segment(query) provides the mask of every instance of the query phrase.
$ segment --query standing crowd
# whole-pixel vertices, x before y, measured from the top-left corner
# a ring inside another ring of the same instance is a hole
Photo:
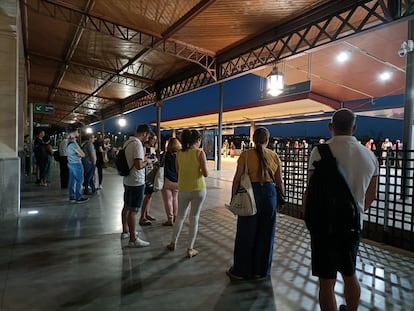
[[[322,235],[311,231],[312,267],[312,274],[319,278],[319,303],[322,311],[338,311],[335,296],[335,286],[338,272],[343,276],[345,304],[339,306],[340,311],[357,310],[361,291],[356,273],[356,259],[361,236],[363,213],[369,209],[377,194],[379,167],[377,158],[353,136],[356,126],[356,116],[350,109],[339,109],[333,116],[328,126],[332,136],[327,142],[320,142],[328,149],[348,189],[358,217],[357,228],[350,233],[334,229],[335,233]],[[278,209],[284,202],[278,202],[277,187],[283,192],[282,164],[277,152],[268,148],[270,135],[268,129],[260,127],[254,131],[252,148],[243,150],[237,162],[237,166],[232,185],[231,198],[239,191],[241,179],[246,169],[252,185],[257,212],[251,216],[238,216],[232,265],[226,272],[231,281],[237,282],[265,280],[270,277],[276,228],[276,220]],[[195,247],[199,223],[200,212],[207,194],[205,178],[208,174],[206,155],[201,147],[201,134],[195,130],[184,130],[179,139],[171,138],[168,142],[165,153],[161,157],[161,162],[164,169],[164,185],[162,192],[167,219],[162,225],[173,226],[171,240],[167,247],[168,251],[176,251],[185,218],[189,216],[189,238],[187,242],[186,258],[192,258],[200,253]],[[154,137],[147,125],[139,125],[135,136],[130,138],[124,145],[131,173],[124,178],[124,207],[122,213],[123,232],[121,238],[129,238],[129,247],[145,247],[151,244],[139,238],[136,233],[136,221],[137,213],[141,208],[141,221],[151,221],[148,212],[149,206],[144,207],[145,197],[150,196],[153,191],[148,190],[152,185],[146,178],[146,168],[153,166],[158,160],[150,148],[155,142],[148,138]],[[310,155],[309,162],[309,180],[318,169],[321,158],[318,147],[314,147]],[[304,196],[304,210],[306,210],[306,197],[311,194],[312,189],[308,189]]]
[[[190,258],[199,255],[199,250],[195,247],[201,211],[207,195],[206,178],[209,174],[206,155],[202,147],[202,137],[200,131],[187,129],[183,130],[179,138],[169,138],[164,154],[159,154],[157,137],[146,124],[141,124],[123,145],[125,157],[130,172],[123,178],[123,208],[121,214],[122,228],[121,239],[128,239],[128,247],[147,247],[151,243],[140,238],[136,232],[138,212],[140,226],[150,226],[155,219],[150,213],[151,199],[154,190],[154,181],[149,178],[152,172],[162,166],[164,174],[161,192],[167,219],[161,225],[172,227],[170,243],[165,247],[170,251],[176,251],[186,217],[189,217],[189,238],[186,244],[186,257]],[[344,232],[323,235],[311,230],[312,274],[319,278],[319,303],[322,311],[338,311],[335,295],[335,286],[338,272],[343,276],[345,304],[340,305],[339,311],[357,311],[361,291],[356,273],[356,259],[361,236],[363,213],[369,208],[376,197],[379,169],[378,160],[371,151],[376,145],[370,140],[364,148],[353,135],[356,127],[356,116],[350,109],[341,109],[335,112],[328,126],[332,136],[324,145],[330,152],[349,189],[356,207],[360,222],[351,234]],[[260,127],[254,130],[252,148],[243,150],[238,159],[232,184],[231,197],[235,196],[241,186],[241,178],[246,172],[250,179],[257,211],[253,216],[238,216],[232,264],[225,272],[232,282],[267,280],[271,274],[278,208],[282,206],[277,191],[283,192],[282,162],[278,154],[269,145],[270,134],[266,128]],[[90,133],[80,146],[77,141],[80,133],[78,128],[72,127],[59,145],[60,179],[62,188],[68,188],[69,201],[82,203],[102,187],[102,168],[104,161],[104,141]],[[47,162],[52,156],[49,140],[43,130],[36,135],[34,147],[40,185],[47,185]],[[314,147],[309,158],[309,182],[317,173],[322,157],[319,147]],[[304,212],[307,207],[307,197],[311,195],[312,188],[307,188],[304,197]],[[387,150],[393,148],[391,143],[385,141]],[[98,188],[95,181],[95,170],[98,174]]]
[[[58,145],[58,150],[54,151],[51,144],[50,137],[41,129],[37,131],[33,144],[33,152],[34,158],[31,159],[30,137],[26,134],[24,147],[25,155],[25,172],[26,176],[30,176],[32,168],[36,178],[36,183],[45,187],[49,186],[51,179],[51,174],[52,160],[54,159],[59,162],[60,178],[60,185],[61,189],[68,189],[68,193],[70,202],[82,203],[89,200],[88,196],[96,194],[97,190],[102,189],[103,174],[104,154],[102,135],[100,135],[97,140],[94,134],[87,134],[83,139],[83,143],[79,145],[80,128],[73,126],[68,128],[68,132],[62,138]],[[94,177],[97,172],[98,180]]]
[[[365,144],[365,147],[370,150],[375,154],[381,159],[381,165],[384,166],[388,165],[389,166],[396,166],[397,168],[401,168],[401,162],[404,156],[403,149],[403,145],[402,141],[398,139],[393,143],[389,138],[385,138],[381,143],[378,149],[376,145],[374,139],[370,138]]]

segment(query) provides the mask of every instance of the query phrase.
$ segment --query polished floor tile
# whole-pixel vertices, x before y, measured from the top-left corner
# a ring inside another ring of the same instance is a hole
[[[170,240],[172,228],[160,225],[166,219],[160,193],[154,193],[150,213],[158,219],[150,226],[137,228],[142,238],[151,242],[151,246],[139,249],[128,248],[125,241],[120,240],[121,227],[120,214],[122,207],[122,179],[111,169],[105,169],[104,188],[84,204],[72,204],[68,202],[66,191],[60,190],[56,184],[44,189],[29,183],[23,185],[21,217],[15,221],[4,221],[0,229],[0,252],[1,310],[181,310],[214,311],[231,310],[276,310],[280,311],[319,310],[317,298],[318,287],[317,280],[311,276],[309,236],[302,221],[280,214],[278,218],[271,280],[263,282],[230,283],[224,271],[231,265],[236,221],[235,217],[222,206],[228,201],[234,169],[234,161],[228,160],[223,162],[223,168],[220,172],[213,169],[207,180],[208,195],[200,220],[200,226],[196,246],[201,254],[191,259],[185,259],[188,228],[184,227],[177,249],[172,253],[165,248]],[[361,244],[358,262],[358,274],[362,289],[360,311],[400,310],[413,310],[414,300],[414,254],[367,241]],[[336,288],[338,302],[343,303],[342,291],[343,283],[339,277]],[[59,182],[56,175],[54,181]]]

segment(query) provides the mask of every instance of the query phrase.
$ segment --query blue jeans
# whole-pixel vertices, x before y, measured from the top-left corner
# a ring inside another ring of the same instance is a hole
[[[273,248],[276,223],[276,210],[277,202],[275,186],[271,181],[266,183],[252,183],[253,190],[257,209],[257,214],[250,216],[238,217],[233,262],[232,273],[240,277],[249,278],[258,276],[262,277],[266,277],[270,275],[273,252]]]
[[[87,194],[89,193],[89,187],[91,187],[92,194],[96,192],[96,189],[94,181],[95,170],[96,166],[93,164],[86,161],[83,162],[84,170],[84,184],[83,182],[84,188],[84,193]]]
[[[82,191],[83,178],[84,172],[82,163],[68,163],[69,173],[69,182],[68,186],[69,192],[69,199],[74,199],[79,200],[82,196],[81,189]]]

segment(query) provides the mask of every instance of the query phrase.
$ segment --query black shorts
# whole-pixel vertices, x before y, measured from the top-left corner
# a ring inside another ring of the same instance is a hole
[[[331,238],[311,236],[312,258],[312,275],[325,279],[336,279],[338,272],[346,276],[351,276],[355,273],[356,267],[356,258],[360,241],[360,235],[356,233],[345,238],[341,237]]]
[[[128,209],[132,211],[137,212],[142,206],[144,195],[144,185],[138,186],[130,186],[124,185],[124,206]]]

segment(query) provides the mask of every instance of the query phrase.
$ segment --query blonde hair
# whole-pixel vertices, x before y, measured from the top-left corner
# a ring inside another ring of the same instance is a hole
[[[176,152],[181,149],[181,144],[179,140],[175,137],[171,137],[168,141],[167,150],[165,151],[170,152]]]

